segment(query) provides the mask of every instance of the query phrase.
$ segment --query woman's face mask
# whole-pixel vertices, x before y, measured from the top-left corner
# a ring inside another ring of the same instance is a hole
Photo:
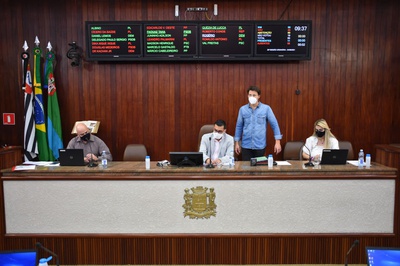
[[[317,137],[321,138],[321,137],[325,136],[325,131],[321,131],[317,130],[315,131],[317,136]]]

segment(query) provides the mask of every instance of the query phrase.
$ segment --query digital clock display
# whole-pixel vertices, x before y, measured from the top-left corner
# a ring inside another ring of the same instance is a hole
[[[279,21],[272,23],[260,22],[256,23],[256,43],[255,56],[274,56],[282,58],[287,57],[294,57],[310,58],[310,45],[311,35],[310,26],[306,24],[291,23],[286,21]]]

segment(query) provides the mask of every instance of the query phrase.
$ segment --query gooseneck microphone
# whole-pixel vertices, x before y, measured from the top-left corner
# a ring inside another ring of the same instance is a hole
[[[303,146],[304,147],[308,150],[309,160],[308,162],[304,164],[306,167],[312,167],[315,165],[310,161],[312,161],[311,152],[309,148],[304,144],[301,148],[300,150],[302,155]]]
[[[349,265],[348,264],[348,256],[353,248],[359,244],[359,240],[355,240],[346,254],[345,259],[345,266]]]
[[[212,140],[211,136],[209,137],[210,145],[210,155],[209,160],[210,160],[209,164],[206,165],[206,168],[214,168],[214,165],[212,163],[212,153],[211,149],[212,143],[211,139]]]
[[[58,255],[53,252],[45,247],[39,242],[37,242],[36,245],[37,248],[40,248],[44,250],[49,253],[56,258],[56,260],[57,266],[59,266],[59,259]]]

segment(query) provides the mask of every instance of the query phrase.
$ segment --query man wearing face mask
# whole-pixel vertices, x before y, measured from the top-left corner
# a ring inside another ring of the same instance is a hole
[[[106,151],[107,160],[112,161],[112,156],[109,149],[105,143],[101,139],[96,136],[91,134],[90,129],[83,123],[78,123],[75,128],[77,136],[70,140],[68,144],[67,149],[83,149],[85,157],[84,159],[87,164],[90,160],[97,161],[99,156],[101,155],[102,151]]]
[[[274,151],[277,155],[281,150],[281,146],[280,141],[282,138],[278,122],[270,106],[259,102],[261,91],[257,86],[250,86],[247,90],[249,104],[242,106],[239,110],[236,126],[234,141],[235,141],[235,152],[238,154],[242,153],[242,161],[249,161],[251,158],[265,156],[265,153],[267,144],[266,140],[267,136],[267,124],[270,124],[273,131],[275,140]],[[241,145],[238,143],[241,139]]]
[[[226,164],[230,162],[230,157],[234,157],[234,144],[233,137],[226,133],[226,124],[224,120],[217,120],[214,124],[214,129],[213,133],[204,134],[202,137],[199,152],[203,152],[203,162],[206,164],[211,164],[215,166],[222,164]]]
[[[303,158],[309,160],[311,152],[311,157],[321,159],[321,154],[322,156],[323,149],[339,149],[339,145],[338,141],[334,135],[332,134],[330,129],[325,119],[318,119],[314,124],[314,128],[313,135],[306,139],[305,147],[303,147]]]

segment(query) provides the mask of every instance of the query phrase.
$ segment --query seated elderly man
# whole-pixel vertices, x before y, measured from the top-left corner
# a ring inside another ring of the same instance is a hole
[[[105,151],[108,160],[112,162],[112,156],[108,147],[101,139],[94,135],[92,135],[90,129],[83,123],[78,123],[75,128],[77,136],[70,140],[68,144],[67,149],[83,149],[85,157],[84,159],[87,164],[90,160],[97,161],[99,156]]]

